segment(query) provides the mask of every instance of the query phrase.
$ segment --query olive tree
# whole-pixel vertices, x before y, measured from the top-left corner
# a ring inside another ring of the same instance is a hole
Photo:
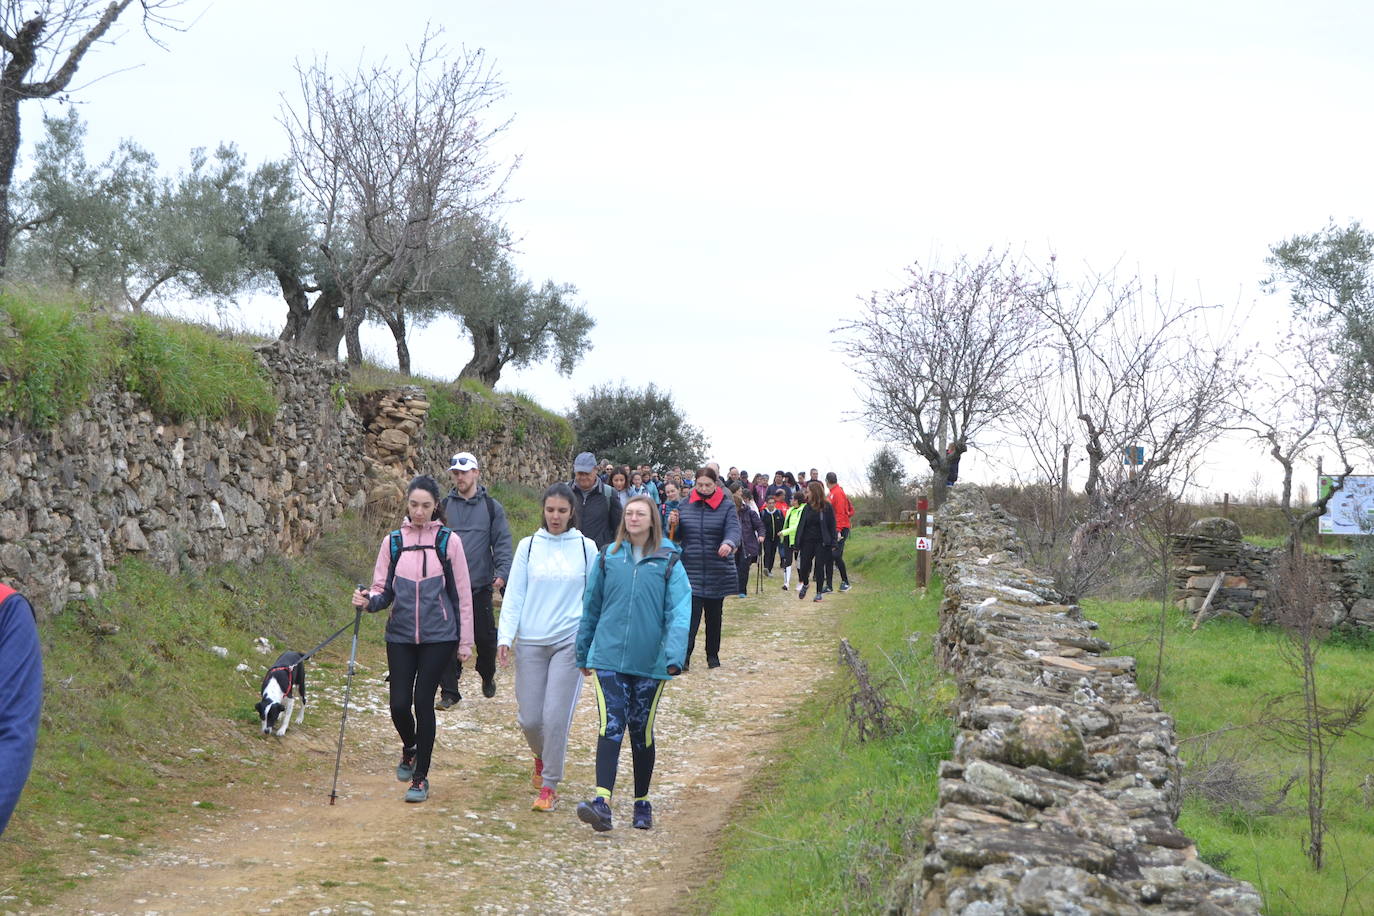
[[[10,245],[16,232],[28,225],[29,219],[15,219],[10,198],[21,141],[20,105],[23,101],[54,98],[68,93],[84,58],[98,42],[108,41],[111,29],[128,8],[135,5],[133,0],[5,0],[0,3],[0,272],[7,264]],[[178,26],[171,13],[183,0],[140,0],[137,6],[145,34],[153,35],[159,30]]]

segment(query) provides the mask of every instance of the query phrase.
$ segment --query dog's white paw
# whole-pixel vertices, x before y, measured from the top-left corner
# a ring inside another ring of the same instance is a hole
[[[281,737],[286,734],[287,728],[284,726],[274,732],[277,737]]]

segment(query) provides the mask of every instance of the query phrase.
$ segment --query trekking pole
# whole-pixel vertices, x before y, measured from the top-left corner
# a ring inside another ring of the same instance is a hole
[[[355,616],[351,649],[346,679],[345,696],[336,756],[336,762],[330,796],[330,805],[334,806],[337,796],[337,784],[340,767],[344,734],[351,697],[351,684],[355,669],[356,658],[360,625],[363,608],[359,607],[355,609]],[[358,585],[357,590],[362,591],[366,587],[362,585]]]

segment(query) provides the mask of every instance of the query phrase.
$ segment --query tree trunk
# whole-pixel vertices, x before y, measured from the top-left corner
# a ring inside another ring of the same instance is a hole
[[[328,289],[321,292],[312,305],[307,295],[311,290],[292,273],[279,270],[275,272],[288,310],[286,325],[278,338],[329,359],[337,359],[339,344],[345,332],[340,313],[340,297],[336,290]]]
[[[499,336],[495,326],[474,326],[469,325],[473,343],[473,356],[460,372],[459,378],[476,378],[489,387],[494,387],[500,376],[503,365],[501,358]]]
[[[395,313],[384,312],[383,317],[393,335],[397,354],[398,370],[405,375],[411,375],[411,364],[406,333],[406,325],[404,312],[399,309]]]
[[[20,97],[15,90],[6,85],[0,85],[0,276],[3,276],[12,239],[13,221],[10,202],[12,181],[21,140],[18,105]],[[13,62],[7,71],[15,67]]]

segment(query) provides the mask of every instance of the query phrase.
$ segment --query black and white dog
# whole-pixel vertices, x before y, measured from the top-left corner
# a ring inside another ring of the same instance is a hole
[[[284,736],[287,731],[295,701],[291,691],[294,687],[302,703],[296,719],[297,724],[302,723],[306,704],[306,692],[304,654],[288,650],[282,654],[264,676],[262,687],[262,699],[254,706],[262,722],[262,732],[266,734],[275,730],[275,736]]]

